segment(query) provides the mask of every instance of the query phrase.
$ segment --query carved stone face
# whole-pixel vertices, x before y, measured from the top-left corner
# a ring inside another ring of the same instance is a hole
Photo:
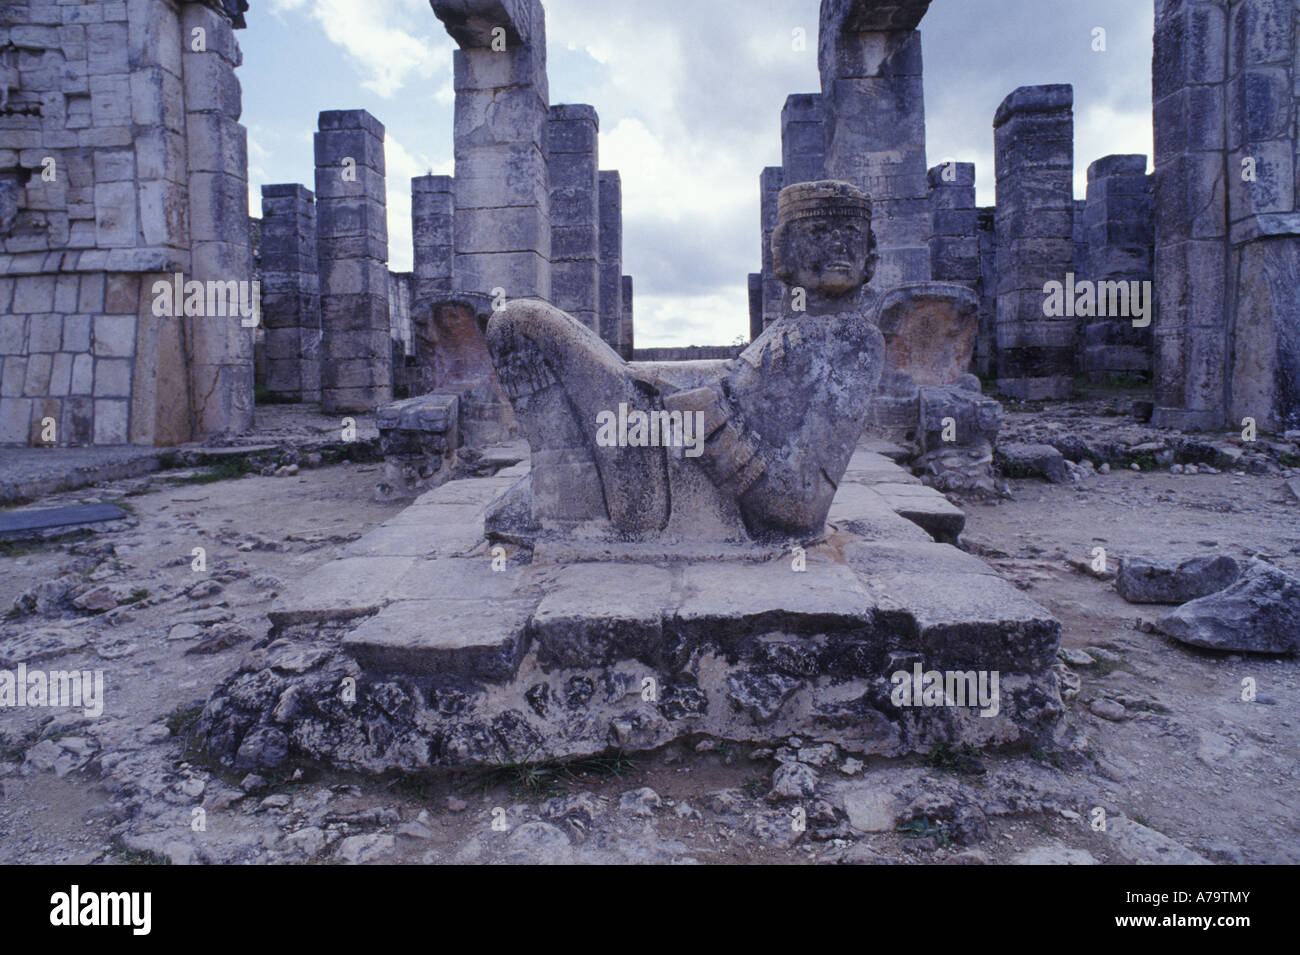
[[[791,287],[802,287],[810,293],[833,297],[849,294],[871,280],[875,265],[874,242],[868,218],[858,216],[831,215],[799,218],[780,224],[773,236],[774,268],[777,275]]]

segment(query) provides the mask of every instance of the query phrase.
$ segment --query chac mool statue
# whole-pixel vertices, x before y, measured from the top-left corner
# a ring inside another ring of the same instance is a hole
[[[734,540],[814,537],[822,531],[834,495],[860,436],[884,360],[885,344],[875,320],[880,298],[868,287],[875,261],[870,198],[847,182],[823,181],[792,185],[779,193],[779,221],[772,240],[777,275],[787,284],[781,315],[733,361],[626,363],[594,332],[560,310],[536,300],[514,300],[492,316],[487,329],[488,348],[532,451],[532,472],[489,512],[489,530],[526,537],[541,535]]]

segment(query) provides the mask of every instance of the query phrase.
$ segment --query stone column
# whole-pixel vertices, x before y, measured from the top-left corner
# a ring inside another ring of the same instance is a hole
[[[243,61],[229,17],[199,3],[185,3],[181,9],[181,37],[188,38],[201,28],[206,41],[203,51],[195,51],[191,42],[182,45],[182,58],[189,185],[188,204],[191,246],[191,278],[205,282],[250,282],[254,280],[248,206],[246,129],[238,122],[242,109],[241,87],[233,69]],[[186,323],[190,356],[191,408],[197,434],[237,433],[253,427],[253,328],[241,325],[241,316],[187,318]],[[161,230],[180,214],[169,206],[178,195],[165,187],[156,195],[142,188],[141,201],[146,207],[156,205],[162,213],[157,227]]]
[[[266,388],[278,401],[313,402],[320,401],[320,366],[321,322],[315,206],[313,193],[297,183],[262,186],[261,267],[261,309],[265,332]]]
[[[622,324],[618,351],[623,358],[628,361],[632,360],[634,345],[634,307],[633,303],[634,291],[632,276],[625,275],[621,276],[622,309]]]
[[[550,108],[547,151],[550,180],[551,248],[551,304],[569,313],[595,332],[605,334],[600,324],[601,264],[600,260],[601,196],[598,163],[598,115],[590,105],[557,105]]]
[[[762,304],[763,326],[765,327],[778,319],[781,314],[781,302],[785,286],[774,274],[772,239],[778,220],[778,197],[784,182],[784,172],[782,167],[768,167],[763,170],[760,178],[761,252]]]
[[[764,326],[762,312],[763,300],[762,273],[748,273],[749,332],[749,340],[753,341],[761,334]]]
[[[1072,392],[1076,349],[1075,318],[1047,316],[1045,286],[1049,282],[1065,283],[1073,267],[1073,145],[1072,88],[1068,84],[1018,88],[1003,101],[994,118],[997,190],[996,223],[998,254],[998,291],[997,337],[999,389],[1008,396],[1028,400],[1068,398]]]
[[[621,177],[617,171],[599,171],[599,335],[612,347],[618,350],[623,318],[622,291],[622,210]]]
[[[1093,162],[1088,169],[1087,197],[1083,214],[1083,252],[1086,256],[1082,277],[1095,283],[1123,282],[1126,289],[1153,281],[1152,262],[1154,235],[1152,202],[1146,170],[1146,155],[1112,155]],[[1150,377],[1152,327],[1135,328],[1131,318],[1110,314],[1081,319],[1083,340],[1083,371],[1091,381],[1104,381],[1110,377]],[[1109,299],[1107,287],[1098,284],[1098,303]]]
[[[936,281],[960,283],[974,289],[979,279],[978,218],[975,203],[975,164],[954,162],[940,165],[928,170],[928,180],[932,227],[929,242],[932,278]]]
[[[927,199],[925,117],[920,33],[916,29],[931,0],[896,0],[887,4],[873,0],[822,0],[820,11],[819,64],[825,120],[825,165],[827,178],[849,181],[874,197],[873,226],[880,256],[873,284],[881,288],[930,280],[929,211]]]
[[[1224,423],[1226,362],[1228,334],[1225,306],[1227,230],[1225,192],[1226,52],[1226,11],[1222,2],[1160,0],[1156,4],[1153,65],[1153,89],[1156,232],[1155,268],[1157,287],[1155,424],[1179,427],[1217,427]]]
[[[782,158],[785,185],[825,179],[825,133],[821,93],[805,93],[788,95],[782,111]]]
[[[1228,373],[1227,425],[1238,432],[1245,417],[1254,418],[1260,428],[1278,432],[1300,428],[1300,140],[1296,117],[1300,108],[1300,9],[1284,0],[1234,0],[1229,12],[1227,82],[1227,194],[1229,243],[1228,326],[1232,337]],[[1208,339],[1216,343],[1220,338],[1211,332]]]
[[[463,290],[490,294],[494,288],[503,289],[506,296],[551,298],[549,192],[545,150],[549,117],[544,14],[540,0],[431,0],[432,8],[460,48],[454,53],[455,125],[454,129],[456,284]]]
[[[997,297],[997,249],[994,207],[978,207],[977,212],[977,238],[979,261],[979,279],[977,290],[980,297],[979,325],[973,359],[973,371],[985,379],[996,377],[997,352],[996,337]]]
[[[318,245],[323,343],[321,358],[322,410],[327,413],[369,411],[390,400],[392,385],[386,214],[385,171],[382,124],[364,110],[322,111],[315,143]]]
[[[411,179],[412,198],[413,262],[414,276],[412,294],[415,302],[434,296],[451,292],[454,287],[454,179],[450,176],[427,175]]]

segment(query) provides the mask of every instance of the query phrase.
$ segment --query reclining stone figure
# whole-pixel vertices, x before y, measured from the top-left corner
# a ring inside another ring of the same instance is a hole
[[[776,270],[787,286],[781,315],[734,360],[629,364],[582,323],[541,301],[516,299],[494,314],[487,329],[488,348],[532,451],[532,472],[489,513],[489,530],[524,536],[552,534],[633,539],[660,536],[737,541],[814,537],[821,533],[837,487],[860,436],[884,361],[885,343],[875,321],[880,298],[869,286],[875,260],[870,198],[847,182],[821,181],[788,186],[779,196],[779,222],[773,237]],[[645,428],[645,423],[673,423],[666,441],[660,427]],[[617,442],[605,427],[618,417]]]

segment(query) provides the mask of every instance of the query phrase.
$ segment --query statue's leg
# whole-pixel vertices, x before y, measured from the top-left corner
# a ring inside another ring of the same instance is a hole
[[[603,410],[617,413],[620,403],[648,412],[659,404],[653,388],[633,378],[626,364],[598,335],[559,309],[537,300],[515,300],[491,317],[486,338],[498,374],[532,449],[534,521],[575,522],[607,518],[618,529],[636,532],[660,529],[667,523],[669,503],[667,465],[663,448],[603,446],[596,443],[597,417]]]

